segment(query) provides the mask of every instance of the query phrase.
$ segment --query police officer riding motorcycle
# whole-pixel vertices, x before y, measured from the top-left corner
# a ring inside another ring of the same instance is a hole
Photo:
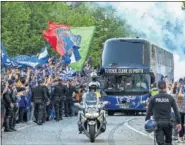
[[[81,105],[76,103],[75,105],[81,109],[81,111],[79,111],[78,116],[79,119],[78,124],[79,133],[81,134],[82,132],[89,138],[91,142],[94,142],[96,137],[100,134],[106,131],[106,123],[105,112],[103,109],[107,102],[105,102],[101,103],[99,97],[97,97],[96,93],[98,86],[96,82],[91,82],[89,85],[89,90],[83,94],[82,99]]]
[[[92,80],[89,84],[90,87],[92,83],[93,84],[97,84],[96,85],[98,89],[100,88],[100,84],[97,80],[97,73],[96,72],[92,72],[90,75]]]

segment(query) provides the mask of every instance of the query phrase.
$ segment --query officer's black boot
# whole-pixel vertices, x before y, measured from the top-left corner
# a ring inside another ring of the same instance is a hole
[[[82,125],[80,121],[78,121],[78,126],[79,134],[82,134],[83,129]]]
[[[14,128],[11,128],[11,130],[16,131],[18,131]]]
[[[38,125],[42,125],[43,122],[40,120],[38,121],[37,122]]]
[[[10,119],[10,129],[14,131],[18,131],[15,129],[14,119],[12,116]]]

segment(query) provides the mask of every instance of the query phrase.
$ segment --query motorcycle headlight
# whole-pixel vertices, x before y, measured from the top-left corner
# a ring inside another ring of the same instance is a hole
[[[89,113],[85,113],[85,117],[89,118],[90,116],[91,118],[91,114]]]
[[[90,118],[97,118],[99,115],[99,113],[95,112],[91,113],[85,113],[85,117]]]
[[[99,113],[95,112],[97,113],[93,113],[93,115],[95,118],[99,116]]]

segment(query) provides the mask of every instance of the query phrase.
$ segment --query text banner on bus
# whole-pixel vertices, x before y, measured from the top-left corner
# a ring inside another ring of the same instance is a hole
[[[150,71],[146,69],[129,68],[119,68],[115,69],[105,69],[105,73],[114,74],[137,74],[146,73]]]

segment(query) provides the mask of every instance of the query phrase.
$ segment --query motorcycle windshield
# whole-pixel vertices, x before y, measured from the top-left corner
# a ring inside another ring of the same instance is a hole
[[[85,100],[86,105],[91,106],[92,105],[96,105],[97,103],[97,98],[95,93],[90,92],[88,93],[87,94]]]

